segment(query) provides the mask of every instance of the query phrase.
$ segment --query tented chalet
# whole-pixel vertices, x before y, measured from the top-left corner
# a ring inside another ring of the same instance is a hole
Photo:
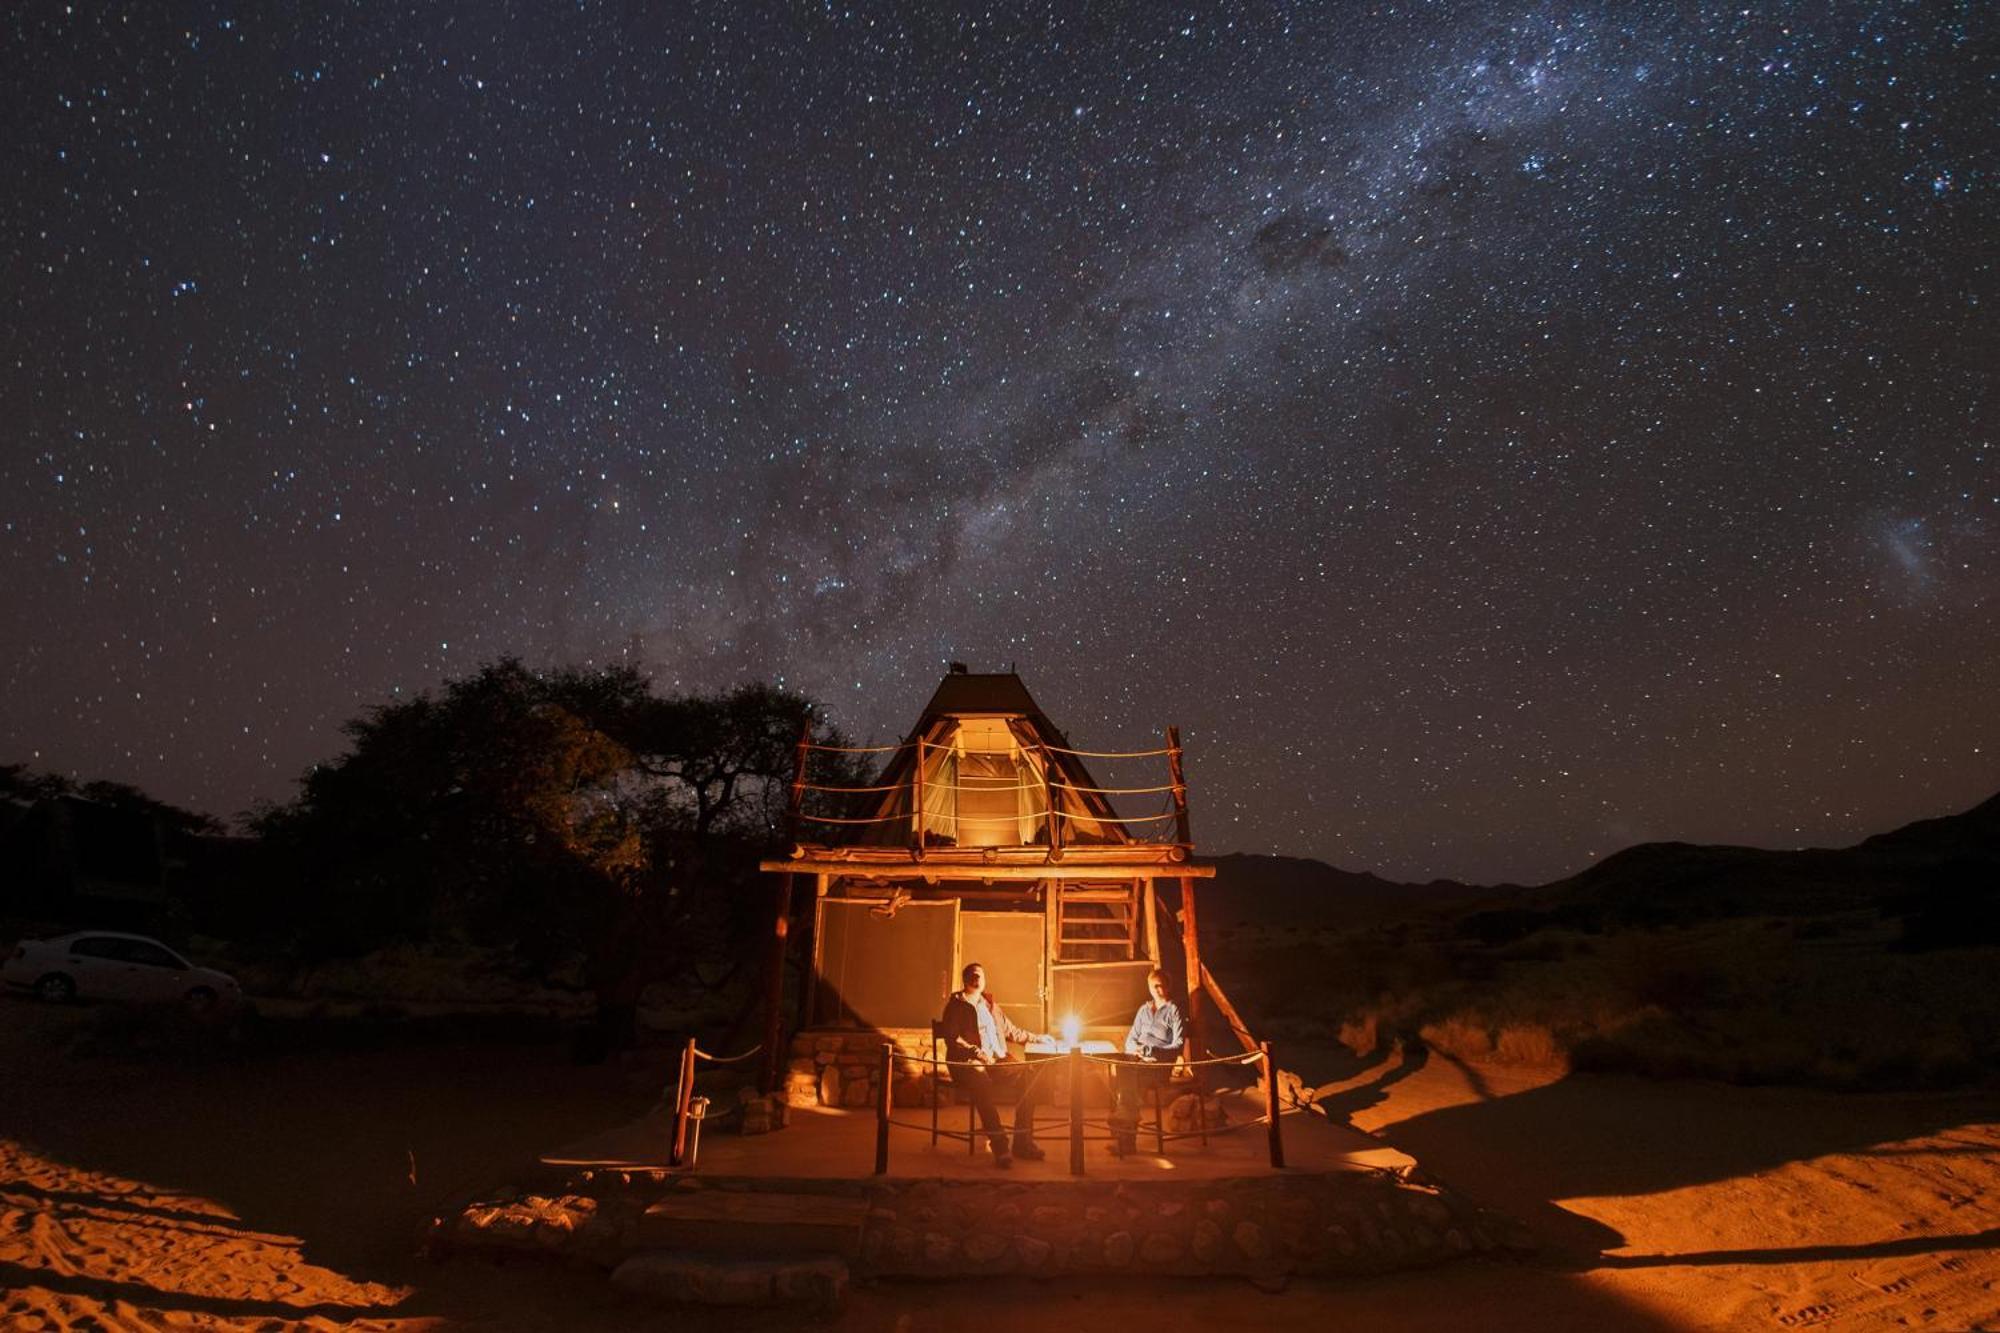
[[[1062,1031],[1068,1019],[1094,1035],[1119,1037],[1145,994],[1145,973],[1163,961],[1188,984],[1188,1013],[1199,1039],[1205,1004],[1219,1003],[1230,1028],[1247,1037],[1199,964],[1194,883],[1215,873],[1193,859],[1178,733],[1170,727],[1161,749],[1120,753],[1080,751],[1045,716],[1016,673],[978,674],[954,663],[904,742],[870,750],[881,762],[877,776],[863,784],[834,786],[807,781],[809,743],[803,742],[793,804],[798,841],[790,857],[763,862],[761,869],[783,875],[776,947],[780,951],[792,896],[810,886],[814,898],[810,985],[800,1007],[805,1028],[822,1036],[927,1030],[967,961],[986,965],[989,991],[1016,1022],[1034,1031]],[[781,1033],[775,968],[767,1039],[775,1056]],[[1087,762],[1118,778],[1100,782]]]

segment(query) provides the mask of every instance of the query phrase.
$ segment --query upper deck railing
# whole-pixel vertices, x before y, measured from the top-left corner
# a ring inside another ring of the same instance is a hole
[[[1005,750],[965,750],[919,737],[889,746],[830,745],[801,736],[790,810],[795,839],[810,844],[895,843],[894,827],[907,825],[910,850],[921,860],[937,822],[984,827],[1012,824],[1021,832],[1032,826],[1034,835],[975,846],[1047,847],[1052,859],[1059,859],[1066,844],[1134,843],[1191,848],[1186,787],[1177,728],[1168,727],[1163,747],[1140,750],[1091,751],[1031,740]],[[946,750],[967,754],[1034,755],[1033,778],[1012,783],[943,781],[929,771],[933,753]],[[809,780],[812,755],[882,756],[882,773],[895,770],[901,755],[911,755],[898,781],[829,782]],[[1139,761],[1165,760],[1164,782],[1148,771],[1126,786],[1071,780],[1086,773],[1077,762],[1086,759],[1130,766]],[[1012,795],[1028,809],[965,814],[954,799],[948,815],[930,809],[930,794],[941,791],[996,796]],[[1115,799],[1157,798],[1158,808],[1140,814],[1121,811]]]

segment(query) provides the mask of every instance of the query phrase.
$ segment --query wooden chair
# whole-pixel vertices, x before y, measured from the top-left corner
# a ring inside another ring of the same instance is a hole
[[[1150,1130],[1155,1136],[1157,1154],[1164,1157],[1166,1152],[1165,1106],[1174,1099],[1169,1096],[1176,1078],[1182,1067],[1189,1064],[1185,1043],[1174,1061],[1159,1071],[1164,1077],[1146,1080],[1149,1085],[1145,1090],[1151,1102],[1152,1116],[1150,1121],[1142,1117],[1134,1124],[1134,1135]],[[1202,1120],[1199,1081],[1191,1078],[1188,1083],[1197,1096],[1197,1124],[1203,1143],[1206,1144],[1206,1127]]]
[[[941,1064],[933,1068],[934,1076],[931,1095],[929,1099],[931,1115],[931,1141],[933,1148],[941,1137],[966,1142],[969,1156],[977,1153],[977,1111],[969,1097],[965,1097],[948,1067]],[[940,1124],[940,1107],[948,1086],[954,1095],[963,1098],[967,1111],[967,1128],[961,1131],[942,1128]],[[933,1019],[931,1024],[932,1055],[936,1060],[949,1060],[950,1054],[942,1020]]]

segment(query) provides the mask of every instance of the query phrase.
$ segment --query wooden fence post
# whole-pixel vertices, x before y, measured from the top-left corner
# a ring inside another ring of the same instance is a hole
[[[1083,1054],[1080,1042],[1070,1051],[1070,1174],[1080,1176],[1085,1173],[1083,1129],[1084,1129],[1084,1113]]]
[[[682,1166],[686,1158],[690,1109],[693,1091],[696,1057],[696,1041],[691,1035],[686,1041],[681,1057],[679,1077],[677,1083],[672,1146],[670,1156],[670,1164],[676,1167]]]
[[[1270,1165],[1275,1169],[1281,1169],[1285,1166],[1280,1123],[1280,1101],[1277,1072],[1270,1041],[1259,1043],[1263,1067],[1267,1115]]]
[[[889,1162],[889,1142],[892,1108],[895,1046],[886,1040],[882,1045],[882,1053],[879,1076],[880,1085],[877,1103],[877,1119],[874,1175],[887,1175]]]

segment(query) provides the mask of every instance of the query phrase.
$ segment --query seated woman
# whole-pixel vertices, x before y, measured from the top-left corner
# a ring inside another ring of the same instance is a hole
[[[1167,997],[1165,972],[1157,967],[1147,973],[1148,1000],[1139,1007],[1124,1043],[1124,1053],[1139,1063],[1121,1064],[1113,1070],[1112,1149],[1121,1155],[1134,1151],[1138,1118],[1144,1088],[1164,1083],[1184,1046],[1184,1026],[1178,1007]],[[1160,1066],[1148,1070],[1145,1065]]]

